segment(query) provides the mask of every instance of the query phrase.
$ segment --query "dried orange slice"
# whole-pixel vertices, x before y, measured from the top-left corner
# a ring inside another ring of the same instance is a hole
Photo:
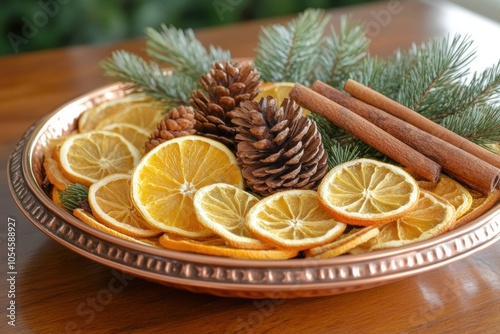
[[[159,240],[152,238],[136,238],[119,232],[104,225],[98,221],[96,219],[93,215],[82,209],[78,208],[73,211],[73,215],[88,225],[94,228],[102,231],[106,233],[125,240],[132,241],[147,245],[156,247],[160,247]]]
[[[246,217],[245,224],[250,231],[260,239],[278,248],[302,250],[310,248],[330,242],[340,236],[346,228],[346,224],[339,222],[333,218],[324,210],[319,206],[316,192],[311,190],[288,190],[273,194],[262,199],[250,209]]]
[[[144,152],[145,144],[149,137],[149,133],[145,130],[135,125],[124,123],[116,123],[114,124],[110,124],[104,127],[103,130],[113,132],[121,135],[130,142],[142,153]]]
[[[59,167],[63,175],[69,180],[74,183],[79,183],[88,187],[99,180],[108,175],[116,173],[131,173],[139,161],[141,155],[135,146],[134,146],[122,136],[108,131],[91,131],[84,133],[75,135],[68,138],[62,145],[59,151]]]
[[[418,181],[420,188],[431,192],[445,199],[449,202],[455,207],[456,211],[456,217],[457,219],[464,215],[468,211],[472,205],[473,198],[468,190],[458,182],[451,178],[441,173],[439,181],[435,183],[426,181]]]
[[[221,183],[217,183],[203,187],[196,192],[194,196],[194,208],[198,219],[200,223],[224,239],[230,245],[235,248],[252,249],[269,249],[274,248],[252,235],[245,226],[245,217],[249,210],[259,201],[257,197],[239,188],[232,185]]]
[[[173,236],[166,233],[159,238],[160,244],[166,249],[218,256],[254,260],[284,260],[296,257],[299,251],[293,250],[272,249],[266,250],[240,249],[231,247],[226,244],[224,239],[220,238],[205,240],[196,240]]]
[[[115,230],[127,235],[135,237],[151,237],[160,234],[159,230],[151,227],[142,217],[139,212],[135,209],[130,196],[130,182],[131,176],[128,174],[112,174],[91,185],[88,194],[88,200],[93,214],[99,222]]]
[[[421,190],[419,200],[416,209],[396,221],[380,226],[378,226],[380,233],[366,243],[359,246],[350,251],[354,254],[381,249],[397,247],[425,240],[439,235],[447,231],[455,225],[455,208],[447,201],[425,190]]]
[[[496,188],[493,192],[486,196],[474,190],[468,189],[472,197],[472,204],[468,211],[461,217],[457,221],[454,227],[457,228],[466,224],[477,218],[493,207],[496,203],[500,201],[500,190]]]
[[[205,186],[216,183],[227,183],[243,189],[243,178],[233,153],[224,145],[214,140],[198,136],[183,136],[165,142],[157,146],[146,154],[133,173],[131,190],[134,204],[149,224],[160,230],[198,239],[214,233],[201,224],[200,224],[196,216],[193,205],[193,197],[196,191]]]
[[[129,108],[132,104],[137,103],[142,103],[144,102],[143,98],[134,96],[127,96],[100,103],[94,107],[86,110],[87,111],[83,112],[78,120],[78,128],[81,133],[90,131],[95,130],[98,123],[104,119],[110,116],[120,112]]]
[[[267,82],[260,85],[261,92],[253,99],[258,102],[263,98],[267,96],[271,96],[277,100],[277,105],[279,106],[285,98],[289,98],[289,94],[295,84],[296,83],[290,82]],[[307,109],[302,108],[302,112],[305,117],[310,113]]]
[[[144,129],[148,133],[154,130],[163,117],[164,110],[150,103],[141,102],[143,103],[131,103],[124,109],[110,115],[101,120],[95,125],[95,129],[102,129],[110,124],[121,123],[125,123],[134,125]]]
[[[349,233],[343,234],[337,239],[330,243],[309,249],[305,253],[306,257],[323,258],[329,258],[341,255],[377,236],[381,231],[375,226],[367,226],[369,227],[357,228],[353,228]]]
[[[370,159],[357,159],[336,166],[325,175],[319,187],[318,192],[320,205],[334,217],[340,221],[355,225],[363,226],[384,224],[395,220],[412,211],[417,204],[419,196],[419,186],[413,177],[401,168],[393,165]]]
[[[45,156],[43,165],[48,181],[56,188],[61,191],[65,189],[69,185],[73,183],[67,179],[61,172],[58,165],[57,161],[50,156]]]

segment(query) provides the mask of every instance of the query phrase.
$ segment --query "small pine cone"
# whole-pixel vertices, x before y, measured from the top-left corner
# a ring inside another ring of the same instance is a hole
[[[191,103],[197,111],[197,131],[201,134],[223,142],[229,146],[235,146],[234,137],[236,133],[231,122],[228,112],[239,106],[242,101],[251,100],[259,93],[259,73],[251,66],[247,63],[234,64],[229,61],[214,63],[209,73],[201,77],[200,82],[203,89],[194,91],[191,97]]]
[[[182,106],[171,109],[168,113],[158,124],[156,129],[150,135],[148,140],[145,145],[145,151],[146,153],[158,145],[166,141],[174,138],[188,135],[192,135],[196,133],[195,126],[196,121],[194,109],[191,107]]]
[[[326,152],[324,149],[320,133],[317,129],[315,122],[302,115],[302,109],[291,100],[285,99],[278,108],[276,99],[269,96],[259,102],[251,101],[244,102],[231,113],[232,123],[236,126],[237,132],[235,138],[238,142],[236,155],[248,187],[253,191],[263,196],[267,196],[277,192],[292,189],[316,189],[328,169]]]

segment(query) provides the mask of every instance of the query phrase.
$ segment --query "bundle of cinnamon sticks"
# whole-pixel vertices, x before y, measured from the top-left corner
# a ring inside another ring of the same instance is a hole
[[[442,170],[474,189],[486,195],[494,191],[496,187],[500,187],[500,157],[430,120],[416,112],[353,80],[347,80],[344,89],[348,95],[320,81],[316,81],[310,88],[296,84],[290,93],[290,98],[303,107],[322,116],[375,148],[419,176],[436,183]]]

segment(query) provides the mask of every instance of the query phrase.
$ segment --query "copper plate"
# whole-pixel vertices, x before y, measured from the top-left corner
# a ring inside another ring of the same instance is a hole
[[[196,292],[225,296],[253,298],[287,298],[331,295],[370,288],[440,267],[479,251],[496,242],[500,237],[500,203],[481,216],[467,225],[432,239],[398,248],[359,255],[340,256],[336,258],[316,260],[306,259],[295,259],[283,261],[252,261],[201,255],[167,250],[123,240],[90,227],[55,205],[40,187],[43,177],[43,148],[49,140],[69,132],[76,127],[78,118],[85,110],[105,101],[126,95],[123,85],[115,84],[98,89],[68,103],[45,117],[28,129],[16,147],[9,160],[8,173],[10,190],[19,208],[38,229],[62,245],[90,259],[102,264],[151,281]]]

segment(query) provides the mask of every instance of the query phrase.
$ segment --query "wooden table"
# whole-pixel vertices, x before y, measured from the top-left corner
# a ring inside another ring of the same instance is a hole
[[[0,136],[1,172],[0,203],[2,215],[1,230],[1,284],[2,304],[0,331],[6,333],[219,333],[227,332],[266,333],[497,333],[500,326],[498,307],[500,303],[500,243],[450,265],[413,277],[372,289],[329,297],[275,301],[258,301],[201,295],[166,287],[137,278],[121,277],[123,287],[104,302],[103,297],[110,282],[116,282],[115,273],[109,268],[93,262],[55,243],[34,227],[19,211],[11,198],[5,176],[8,156],[27,127],[38,119],[58,106],[107,82],[98,66],[99,61],[108,56],[112,50],[122,48],[143,54],[144,41],[140,39],[109,45],[84,46],[22,54],[0,58]],[[349,14],[368,22],[372,53],[387,57],[397,48],[408,48],[412,42],[420,43],[431,37],[441,37],[458,32],[469,33],[476,42],[479,60],[473,65],[480,69],[497,62],[500,55],[498,40],[500,25],[450,4],[413,1],[392,1],[332,10],[336,24],[341,14]],[[271,19],[197,31],[198,38],[204,43],[217,45],[231,50],[234,57],[251,57],[257,42],[257,33],[261,25],[273,22],[286,22],[284,18]],[[18,273],[15,286],[16,316],[15,328],[8,325],[6,297],[8,293],[7,274],[6,226],[9,218],[17,222],[16,264]]]

